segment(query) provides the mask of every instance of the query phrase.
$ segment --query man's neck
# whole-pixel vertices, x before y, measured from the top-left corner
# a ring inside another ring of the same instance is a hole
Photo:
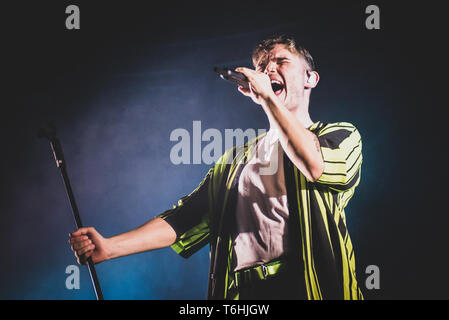
[[[301,123],[305,128],[306,128],[310,127],[313,123],[313,122],[310,117],[310,115],[308,111],[308,108],[298,108],[290,111],[294,114],[294,115]]]

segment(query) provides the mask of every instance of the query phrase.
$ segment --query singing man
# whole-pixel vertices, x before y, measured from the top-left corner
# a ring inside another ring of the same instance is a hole
[[[210,244],[210,265],[207,298],[215,299],[364,299],[356,279],[354,251],[347,228],[345,209],[360,181],[362,158],[362,142],[358,131],[350,122],[324,123],[310,119],[309,104],[312,89],[316,87],[320,79],[311,54],[292,37],[278,36],[261,41],[254,49],[252,59],[255,70],[242,67],[235,69],[248,77],[249,89],[238,86],[240,92],[254,101],[267,116],[270,126],[268,132],[243,145],[227,150],[208,172],[200,184],[193,192],[179,200],[177,205],[131,231],[108,238],[102,237],[93,227],[81,228],[71,234],[69,240],[79,263],[84,264],[89,256],[96,263],[123,256],[170,246],[184,258],[188,258],[206,244]],[[277,170],[267,173],[262,170],[274,162]]]

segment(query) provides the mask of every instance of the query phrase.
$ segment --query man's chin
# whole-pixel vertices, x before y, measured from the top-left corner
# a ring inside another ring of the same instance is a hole
[[[279,101],[281,101],[285,106],[286,104],[286,98],[287,98],[285,90],[281,90],[283,91],[278,94],[275,93],[275,94]]]

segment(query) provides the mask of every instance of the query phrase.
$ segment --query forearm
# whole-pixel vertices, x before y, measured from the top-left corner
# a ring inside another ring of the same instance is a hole
[[[320,177],[323,171],[324,164],[318,140],[315,134],[305,128],[299,120],[286,108],[282,104],[275,96],[270,96],[265,99],[262,105],[272,124],[275,125],[279,132],[279,138],[282,148],[293,163],[310,181],[315,181]]]
[[[110,252],[109,259],[115,258],[128,255],[162,248],[169,246],[175,242],[176,238],[176,233],[170,225],[161,218],[155,218],[135,229],[130,231],[107,239],[108,245]]]

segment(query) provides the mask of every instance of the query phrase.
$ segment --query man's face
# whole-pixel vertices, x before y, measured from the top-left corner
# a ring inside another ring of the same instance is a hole
[[[292,110],[300,106],[300,102],[304,97],[305,89],[305,85],[307,78],[307,65],[303,58],[296,53],[290,52],[284,44],[276,44],[273,49],[264,56],[261,57],[257,63],[256,70],[267,74],[270,78],[274,92],[289,110]]]

